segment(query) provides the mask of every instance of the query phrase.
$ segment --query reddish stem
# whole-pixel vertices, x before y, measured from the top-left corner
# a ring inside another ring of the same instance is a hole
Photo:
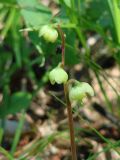
[[[74,126],[72,112],[71,102],[70,102],[68,94],[68,84],[66,84],[68,83],[64,84],[64,91],[67,107],[68,117],[68,121],[70,132],[71,149],[72,156],[72,160],[77,160],[76,149],[75,141],[74,130]],[[65,63],[65,39],[64,34],[59,25],[58,26],[58,30],[60,34],[62,42],[62,66],[64,69]]]
[[[68,120],[70,132],[71,147],[72,159],[73,160],[77,160],[76,149],[75,141],[74,130],[74,125],[73,121],[72,110],[71,103],[68,96],[68,87],[66,83],[64,86],[64,90],[67,107],[68,119]]]

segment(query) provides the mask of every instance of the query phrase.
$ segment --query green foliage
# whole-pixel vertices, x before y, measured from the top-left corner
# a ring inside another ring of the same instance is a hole
[[[71,7],[71,0],[63,0],[63,1],[67,7],[68,6],[70,9]]]
[[[120,44],[120,29],[119,31],[120,25],[120,14],[119,1],[117,0],[110,0],[112,1],[108,0],[107,0],[109,7],[112,17],[113,22],[114,24],[114,28],[116,32],[116,37],[118,38],[116,38],[118,43]]]
[[[32,96],[30,96],[32,95],[26,92],[17,92],[11,95],[11,96],[8,94],[7,93],[3,99],[2,104],[0,106],[0,117],[2,117],[2,118],[8,115],[9,114],[14,114],[21,111],[22,109],[26,109],[30,104]]]
[[[39,29],[41,26],[42,25],[49,23],[49,22],[52,17],[52,15],[49,9],[41,4],[34,0],[17,0],[17,1],[21,8],[21,12],[23,16],[26,23],[27,27],[30,27],[34,29]]]
[[[29,1],[25,1],[21,0],[17,2],[21,7],[24,6],[22,10],[21,8],[21,12],[25,21],[26,25],[28,29],[33,30],[33,33],[30,33],[32,42],[34,43],[39,52],[45,54],[44,56],[50,56],[51,58],[51,54],[49,54],[50,52],[55,55],[55,52],[56,44],[51,45],[51,44],[46,43],[42,40],[42,36],[40,39],[38,36],[38,32],[42,26],[46,25],[51,24],[50,19],[51,21],[52,15],[50,11],[47,7],[44,6],[39,3],[38,4],[35,0]],[[74,32],[68,31],[70,32],[66,32],[66,38],[67,36],[66,42],[67,46],[66,47],[66,62],[68,65],[72,65],[77,63],[79,62],[77,57],[76,52],[75,45],[74,45],[71,50],[71,45],[75,44],[75,36]],[[55,57],[55,60],[53,56],[52,64],[53,63],[54,63],[56,59],[56,61],[55,66],[59,61],[59,55]],[[64,19],[64,18],[60,16],[59,19],[59,20]],[[53,19],[58,21],[58,18]],[[36,7],[37,5],[37,9]],[[32,22],[31,20],[32,18]],[[35,30],[37,31],[34,31]]]
[[[13,4],[15,4],[16,0],[4,0],[6,1],[2,0],[0,2],[0,3]]]

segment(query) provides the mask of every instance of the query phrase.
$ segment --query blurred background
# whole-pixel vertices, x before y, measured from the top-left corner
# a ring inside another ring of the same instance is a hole
[[[48,74],[52,68],[56,67],[61,60],[61,40],[60,35],[55,43],[49,43],[39,36],[39,31],[43,25],[49,25],[54,26],[57,30],[57,25],[60,26],[65,35],[65,68],[68,73],[70,78],[74,78],[80,81],[88,82],[93,88],[95,92],[95,96],[91,98],[89,97],[81,104],[77,106],[73,104],[73,112],[78,160],[116,160],[120,159],[120,83],[120,0],[0,0],[0,160],[11,160],[15,159],[20,160],[70,160],[71,156],[70,151],[69,132],[63,89],[63,85],[51,85],[48,78]]]

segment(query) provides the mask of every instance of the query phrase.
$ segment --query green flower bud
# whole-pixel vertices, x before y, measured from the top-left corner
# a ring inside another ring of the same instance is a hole
[[[57,40],[58,36],[58,34],[57,30],[56,30],[53,28],[47,25],[44,25],[40,30],[39,36],[43,36],[44,39],[48,42],[52,42],[53,43]]]
[[[77,101],[82,102],[82,101],[87,95],[88,93],[90,96],[94,96],[94,91],[92,87],[87,83],[86,82],[82,82],[76,81],[75,85],[69,88],[69,98],[71,102],[73,101]]]
[[[64,69],[59,66],[55,68],[49,73],[49,79],[52,85],[53,84],[58,83],[58,84],[62,84],[63,82],[63,84],[67,82],[68,78],[68,75]]]

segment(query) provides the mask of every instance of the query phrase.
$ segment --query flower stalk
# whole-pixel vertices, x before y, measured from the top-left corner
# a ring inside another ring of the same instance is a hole
[[[76,150],[75,139],[74,130],[74,126],[72,112],[72,108],[71,103],[69,98],[68,85],[66,82],[64,85],[64,91],[65,99],[67,107],[68,121],[69,128],[70,132],[70,136],[71,148],[72,160],[77,160]],[[62,62],[61,67],[64,68],[65,66],[65,39],[64,34],[59,25],[58,26],[58,30],[61,37],[62,43]]]
[[[61,53],[62,63],[59,63],[58,66],[51,70],[49,74],[49,79],[51,83],[51,84],[55,84],[55,83],[59,84],[63,84],[64,86],[64,92],[67,109],[68,117],[68,122],[70,133],[71,150],[72,156],[72,160],[77,160],[76,147],[75,140],[74,127],[72,111],[72,107],[71,103],[74,101],[78,103],[82,103],[83,99],[86,98],[87,95],[94,96],[94,91],[93,89],[88,83],[84,82],[80,82],[74,79],[72,79],[68,80],[68,75],[66,71],[64,70],[65,64],[65,38],[64,34],[59,25],[58,26],[58,31],[60,35],[62,43],[61,45],[62,47]]]

